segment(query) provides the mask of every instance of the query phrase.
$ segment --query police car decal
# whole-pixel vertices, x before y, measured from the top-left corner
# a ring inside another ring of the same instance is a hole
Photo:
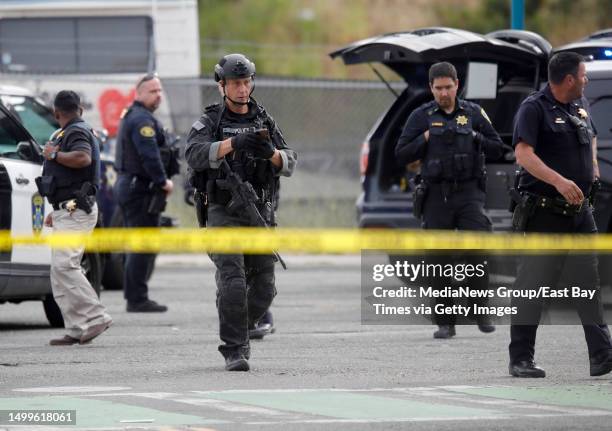
[[[40,233],[43,227],[44,219],[44,199],[39,193],[35,193],[32,197],[32,226],[33,230],[36,234]]]

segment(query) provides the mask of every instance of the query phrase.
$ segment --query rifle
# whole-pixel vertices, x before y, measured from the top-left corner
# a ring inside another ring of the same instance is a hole
[[[215,180],[220,189],[229,191],[231,195],[231,199],[226,208],[232,214],[236,214],[240,210],[245,210],[251,223],[256,226],[270,228],[270,227],[257,208],[256,202],[260,199],[251,184],[242,180],[230,167],[226,160],[222,158],[221,167],[226,175],[225,179]],[[278,252],[274,251],[273,254],[285,270],[287,269],[286,264]]]

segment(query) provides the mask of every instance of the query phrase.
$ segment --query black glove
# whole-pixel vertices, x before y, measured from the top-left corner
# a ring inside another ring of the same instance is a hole
[[[270,140],[260,137],[257,146],[250,148],[255,157],[258,157],[264,159],[270,159],[274,154],[275,150],[274,146]]]
[[[256,146],[259,142],[260,138],[256,133],[252,132],[245,132],[247,133],[242,133],[235,136],[231,139],[232,148],[237,151],[248,151],[251,147]]]
[[[249,132],[240,134],[232,138],[232,147],[236,150],[246,151],[251,153],[256,157],[267,159],[271,158],[274,154],[275,149],[271,141],[253,132]]]

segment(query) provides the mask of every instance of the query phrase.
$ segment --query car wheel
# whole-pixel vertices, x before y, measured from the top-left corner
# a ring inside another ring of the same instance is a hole
[[[123,286],[125,257],[125,253],[110,253],[106,256],[102,280],[103,285],[105,290],[123,290]],[[111,228],[124,227],[122,213],[118,206],[111,219],[109,227]],[[155,259],[153,259],[147,271],[147,281],[151,278],[154,268]]]
[[[100,294],[101,287],[102,265],[101,256],[96,253],[84,253],[81,263],[81,266],[88,280],[99,297]],[[64,327],[64,321],[60,310],[52,294],[48,294],[43,301],[43,306],[45,314],[51,326],[58,328]]]
[[[56,328],[60,328],[64,327],[64,322],[63,317],[59,308],[57,304],[54,299],[52,294],[48,294],[43,301],[43,306],[45,314],[51,326]]]

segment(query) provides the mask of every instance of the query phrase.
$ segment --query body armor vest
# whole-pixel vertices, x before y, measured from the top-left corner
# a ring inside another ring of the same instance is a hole
[[[78,128],[88,135],[88,141],[91,146],[91,164],[86,167],[78,169],[66,167],[54,161],[44,161],[42,177],[53,177],[54,189],[54,194],[47,196],[51,203],[61,202],[70,199],[74,197],[74,192],[79,190],[84,183],[89,182],[98,190],[99,184],[100,162],[100,155],[98,141],[91,128],[83,121],[78,121],[70,124],[55,135],[52,140],[54,145],[59,145],[59,151],[65,151],[65,138],[69,135],[71,131]]]
[[[426,180],[432,182],[459,182],[482,178],[485,172],[485,157],[479,145],[474,141],[472,121],[472,113],[462,103],[452,116],[444,115],[443,111],[435,107],[428,111],[429,117],[429,139],[426,154],[423,160],[422,177]]]

